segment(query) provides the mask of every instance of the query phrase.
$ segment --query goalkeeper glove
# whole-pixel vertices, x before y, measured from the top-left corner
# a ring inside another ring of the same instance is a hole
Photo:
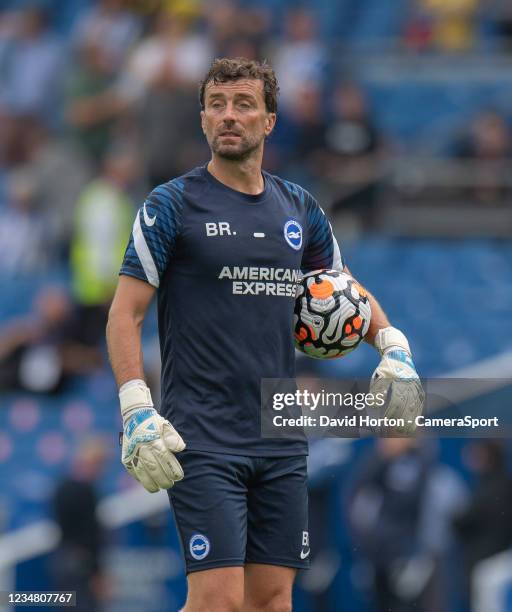
[[[375,346],[381,354],[381,360],[372,377],[370,385],[370,393],[383,393],[386,397],[384,417],[389,418],[404,419],[405,427],[398,427],[394,430],[400,433],[412,433],[416,429],[415,418],[422,413],[425,398],[425,394],[411,357],[410,347],[406,337],[399,329],[388,327],[378,331],[375,340]]]
[[[184,476],[183,470],[174,454],[185,449],[185,444],[182,438],[170,423],[156,412],[153,406],[150,390],[143,380],[131,380],[120,387],[119,394],[123,424],[122,462],[129,473],[136,479],[150,492],[154,492],[171,487]]]

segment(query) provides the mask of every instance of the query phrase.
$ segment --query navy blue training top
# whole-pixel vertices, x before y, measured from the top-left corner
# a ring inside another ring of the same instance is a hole
[[[300,273],[321,268],[343,269],[343,262],[329,222],[315,199],[301,187],[264,172],[264,191],[257,195],[243,194],[217,181],[204,166],[154,189],[137,214],[120,273],[146,281],[158,289],[158,316],[162,366],[162,415],[169,420],[185,440],[188,449],[255,456],[282,456],[308,454],[305,439],[265,439],[260,436],[260,382],[262,378],[295,378],[295,353],[292,329],[295,289]]]

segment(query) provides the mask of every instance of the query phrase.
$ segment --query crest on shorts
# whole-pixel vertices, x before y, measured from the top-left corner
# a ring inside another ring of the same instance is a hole
[[[202,560],[207,557],[210,551],[210,542],[208,538],[202,534],[195,534],[191,536],[189,544],[189,548],[191,556],[196,560]]]

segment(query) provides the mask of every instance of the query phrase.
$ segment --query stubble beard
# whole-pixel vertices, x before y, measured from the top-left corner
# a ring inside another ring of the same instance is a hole
[[[239,143],[236,145],[222,145],[220,142],[220,136],[215,136],[211,144],[211,149],[214,154],[221,158],[231,161],[244,161],[252,156],[255,151],[260,147],[262,141],[251,140],[246,137],[241,137]]]

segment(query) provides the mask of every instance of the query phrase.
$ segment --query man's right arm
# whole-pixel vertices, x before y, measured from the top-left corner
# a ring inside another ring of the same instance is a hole
[[[123,421],[122,461],[127,471],[149,491],[154,492],[172,487],[175,482],[183,478],[183,470],[174,454],[185,449],[185,443],[173,426],[154,409],[150,391],[144,380],[142,351],[141,346],[141,328],[148,307],[155,292],[155,287],[143,281],[126,275],[121,275],[109,315],[107,327],[107,341],[112,368],[119,387],[119,396]]]
[[[152,285],[131,276],[121,275],[115,295],[110,309],[107,327],[107,342],[110,360],[114,375],[119,388],[128,381],[139,379],[144,380],[142,349],[141,350],[141,329],[147,309],[155,293],[155,289]]]

